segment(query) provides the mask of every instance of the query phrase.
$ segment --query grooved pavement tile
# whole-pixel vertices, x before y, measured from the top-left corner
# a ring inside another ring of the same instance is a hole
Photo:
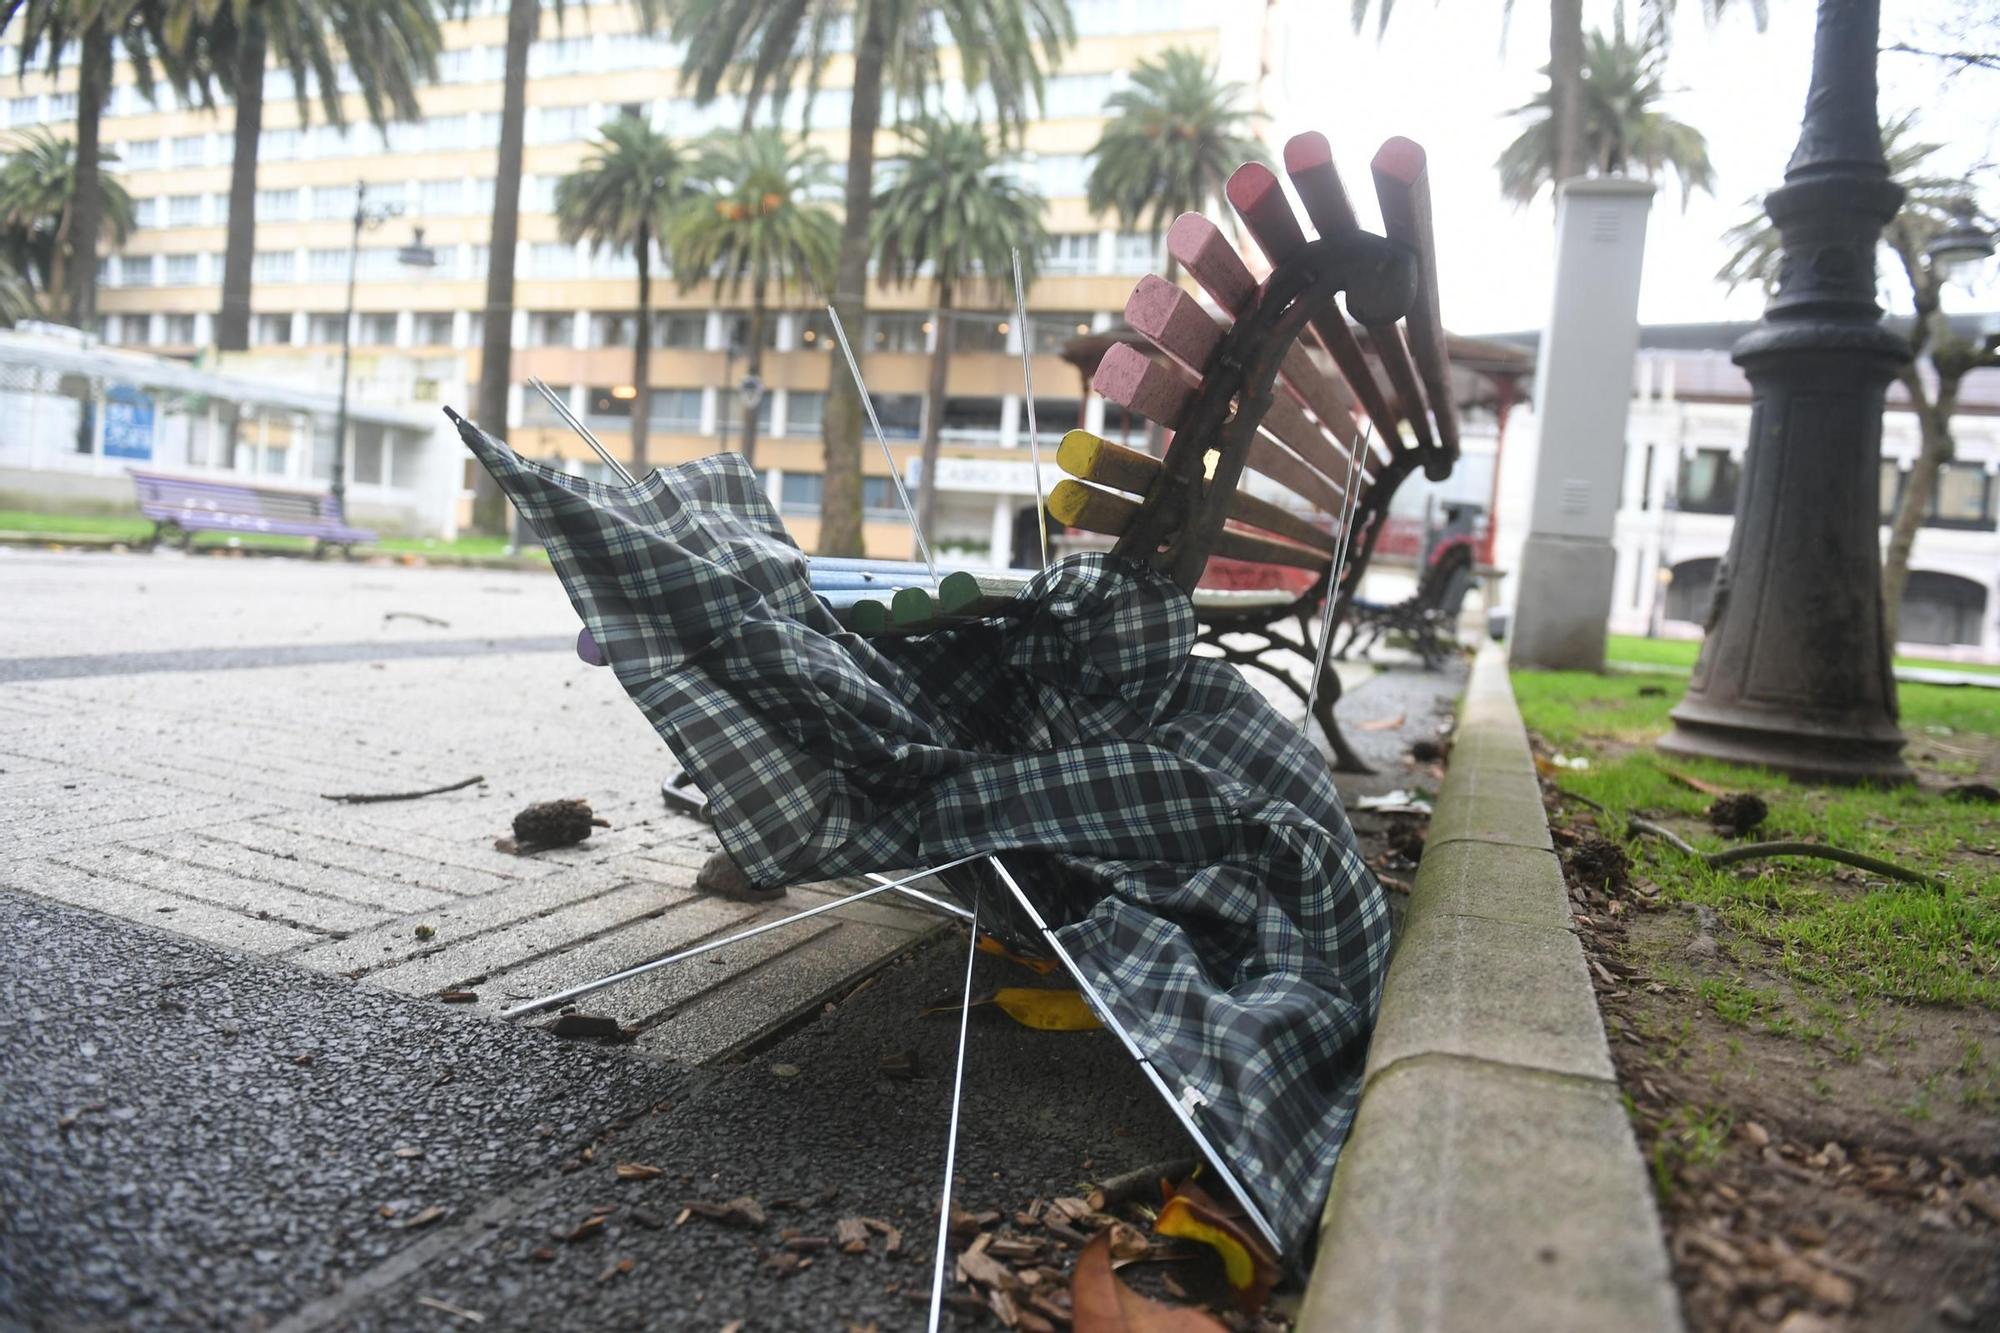
[[[344,933],[363,929],[381,920],[385,914],[380,908],[362,906],[147,853],[122,844],[92,848],[54,858],[73,867],[259,917],[267,916],[323,934]]]
[[[49,861],[33,860],[0,865],[0,887],[139,922],[211,943],[256,954],[271,954],[320,940],[325,937],[272,920],[262,920],[231,910],[185,899],[159,890],[93,874]],[[0,950],[0,961],[17,945],[10,943],[9,950]]]
[[[131,848],[204,869],[211,869],[397,914],[420,911],[453,901],[453,895],[431,891],[386,877],[329,866],[301,858],[257,850],[204,832],[176,834],[124,844]]]

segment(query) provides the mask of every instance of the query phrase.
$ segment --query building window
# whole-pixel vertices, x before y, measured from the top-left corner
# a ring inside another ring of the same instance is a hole
[[[743,408],[739,393],[735,388],[718,390],[717,422],[718,433],[735,433],[740,430]],[[766,391],[759,398],[756,420],[759,435],[771,434],[774,395]]]
[[[666,388],[650,390],[648,419],[652,426],[676,433],[693,434],[700,431],[703,393],[698,388]]]
[[[636,393],[629,385],[615,387],[593,387],[588,390],[586,402],[587,418],[593,420],[602,419],[614,422],[629,422]]]
[[[862,496],[864,517],[875,520],[898,519],[906,517],[906,512],[896,491],[893,479],[886,477],[863,477]]]
[[[256,214],[259,222],[276,222],[293,221],[299,219],[302,202],[302,193],[298,188],[279,190],[259,190],[256,197]]]
[[[208,137],[203,135],[173,137],[170,142],[170,155],[172,164],[177,167],[196,167],[205,165],[207,160]]]
[[[119,285],[127,287],[144,287],[151,286],[153,282],[153,257],[149,255],[143,256],[121,256],[119,263]]]
[[[820,510],[823,481],[821,474],[785,472],[782,477],[780,488],[780,508],[782,513],[802,515],[816,515]]]
[[[172,314],[164,317],[164,341],[166,345],[190,347],[196,344],[196,317],[191,314]]]
[[[396,341],[397,316],[392,313],[368,313],[360,316],[356,342],[366,345],[379,346],[393,346]]]
[[[1739,465],[1724,449],[1698,449],[1685,456],[1682,460],[1677,490],[1678,508],[1686,512],[1716,514],[1734,514],[1740,470]]]
[[[53,123],[76,120],[77,104],[77,96],[75,92],[51,93],[48,100],[48,120]]]
[[[422,183],[419,212],[425,216],[452,216],[463,212],[464,196],[464,180],[457,178],[426,181]]]
[[[696,312],[671,312],[654,314],[653,341],[654,347],[690,350],[699,350],[705,346],[706,328],[706,315]]]
[[[389,481],[385,469],[385,428],[377,423],[354,421],[350,425],[352,447],[349,460],[350,480],[356,484],[383,485]]]
[[[1046,199],[1053,199],[1084,196],[1087,192],[1086,184],[1090,167],[1089,158],[1080,154],[1045,154],[1034,161],[1034,183]]]
[[[636,313],[594,313],[591,318],[590,333],[590,346],[597,348],[616,348],[633,346],[636,330]]]
[[[788,395],[785,433],[789,436],[815,437],[821,433],[826,396],[825,392],[793,390]]]
[[[301,141],[301,130],[294,128],[262,130],[259,137],[259,163],[291,161],[300,157]]]
[[[562,425],[562,418],[538,392],[524,395],[523,415],[525,423],[539,425]],[[570,399],[567,386],[551,385],[552,391],[567,404]],[[474,386],[468,385],[469,401],[477,401]]]
[[[1048,118],[1097,117],[1103,114],[1104,104],[1114,89],[1116,76],[1110,73],[1092,73],[1057,76],[1048,80],[1045,114]]]
[[[266,314],[253,314],[251,328],[251,343],[256,346],[287,346],[291,345],[292,321],[290,314]]]
[[[1116,237],[1114,253],[1115,271],[1121,273],[1149,273],[1159,266],[1161,238],[1145,233],[1121,233]]]
[[[916,394],[874,394],[871,398],[886,436],[892,439],[915,439],[920,436],[923,396]]]
[[[528,272],[531,276],[544,277],[567,277],[574,276],[576,265],[576,252],[574,246],[562,243],[537,243],[529,246],[528,263]]]
[[[187,226],[200,225],[203,220],[203,196],[195,194],[169,196],[167,204],[169,226]]]
[[[578,141],[588,136],[592,128],[588,104],[557,107],[541,107],[536,112],[534,141],[540,143],[557,143]]]
[[[311,196],[311,217],[316,220],[331,220],[351,217],[353,209],[354,189],[350,186],[323,186],[313,188]]]
[[[954,318],[954,351],[968,353],[1003,353],[1008,351],[1008,337],[1012,321],[986,316]]]
[[[838,345],[829,316],[823,311],[816,310],[797,316],[797,350],[836,350]]]
[[[1992,480],[1980,463],[1948,462],[1940,467],[1926,526],[1966,529],[1993,529]]]
[[[1037,355],[1060,355],[1064,347],[1072,340],[1090,333],[1092,315],[1088,312],[1049,312],[1032,315],[1028,323],[1032,334],[1031,349]]]
[[[453,345],[454,335],[454,316],[449,312],[419,312],[413,318],[413,345],[420,347],[449,347]]]
[[[1879,518],[1883,525],[1892,524],[1899,505],[1905,476],[1899,462],[1883,458],[1879,466]]]
[[[343,248],[312,249],[308,254],[308,281],[334,283],[346,281],[348,269],[348,251]]]
[[[1000,435],[1002,424],[1002,399],[995,397],[947,397],[944,404],[941,431],[942,437],[947,439],[996,441]]]
[[[1042,255],[1042,273],[1047,274],[1067,274],[1095,272],[1098,236],[1095,232],[1053,234],[1049,238]]]
[[[926,331],[927,317],[919,312],[870,315],[867,321],[866,350],[881,352],[923,352],[927,350]],[[965,328],[958,329],[957,348],[966,350],[964,340]]]
[[[158,138],[128,141],[120,155],[122,164],[125,168],[135,170],[152,169],[157,167],[160,159]]]
[[[531,312],[529,316],[527,345],[538,347],[567,347],[573,344],[574,315],[568,312]]]
[[[317,313],[309,316],[307,342],[312,345],[339,345],[345,340],[346,316],[338,313]]]
[[[189,286],[198,284],[198,256],[191,254],[172,254],[165,257],[165,285],[174,286]]]

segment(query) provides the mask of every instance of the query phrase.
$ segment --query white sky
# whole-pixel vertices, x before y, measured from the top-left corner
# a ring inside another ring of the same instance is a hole
[[[1507,114],[1541,87],[1548,42],[1547,3],[1517,0],[1503,50],[1500,5],[1492,0],[1399,0],[1386,40],[1352,33],[1348,0],[1303,0],[1283,8],[1284,35],[1277,44],[1273,144],[1307,128],[1326,132],[1357,206],[1370,213],[1369,160],[1383,139],[1400,133],[1424,145],[1429,156],[1446,324],[1470,335],[1538,327],[1546,320],[1552,274],[1553,209],[1546,191],[1534,206],[1519,210],[1501,199],[1493,163],[1521,124]],[[1759,35],[1742,0],[1713,31],[1704,24],[1699,0],[1684,0],[1668,71],[1669,109],[1705,134],[1718,180],[1714,197],[1697,193],[1683,212],[1678,184],[1664,184],[1652,211],[1639,315],[1645,324],[1759,317],[1762,294],[1746,288],[1730,294],[1712,276],[1728,254],[1719,236],[1746,213],[1745,202],[1779,184],[1796,137],[1810,72],[1814,7],[1810,0],[1771,0],[1770,27]],[[1948,78],[1936,61],[1885,53],[1880,59],[1881,109],[1888,114],[1921,107],[1920,134],[1949,145],[1937,164],[1955,171],[2000,158],[2000,72],[1970,71]],[[1954,0],[1887,0],[1883,42],[1931,36],[1925,18],[1955,9]],[[1947,303],[1959,309],[1992,309],[2000,290],[1989,261],[1985,281]],[[1585,26],[1611,27],[1611,0],[1585,0]]]

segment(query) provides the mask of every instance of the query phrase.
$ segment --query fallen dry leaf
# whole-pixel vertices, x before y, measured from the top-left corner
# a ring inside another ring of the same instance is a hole
[[[426,1296],[415,1297],[415,1304],[448,1314],[456,1318],[475,1324],[484,1324],[485,1316],[481,1313],[434,1298]]]
[[[565,1232],[559,1227],[552,1232],[555,1238],[570,1243],[575,1243],[589,1239],[601,1233],[606,1221],[606,1214],[594,1213],[584,1219],[573,1228]]]
[[[1071,1322],[1073,1333],[1226,1333],[1226,1326],[1204,1313],[1184,1307],[1168,1306],[1144,1297],[1122,1282],[1112,1270],[1108,1237],[1100,1234],[1083,1249],[1071,1281]]]
[[[683,1205],[681,1218],[677,1219],[676,1226],[690,1214],[746,1229],[761,1229],[768,1220],[763,1209],[753,1198],[741,1196],[720,1204],[699,1200],[686,1201]]]
[[[448,1004],[463,1004],[476,1002],[479,997],[477,992],[468,990],[448,990],[439,993],[438,997],[441,1002]]]
[[[842,1218],[837,1221],[834,1240],[840,1251],[850,1254],[859,1254],[866,1251],[870,1228],[865,1221],[859,1218]]]
[[[614,1168],[616,1178],[622,1181],[642,1181],[655,1178],[662,1174],[662,1169],[651,1165],[633,1162],[619,1162]]]
[[[1354,724],[1357,730],[1371,732],[1381,732],[1395,730],[1403,726],[1407,718],[1406,710],[1391,717],[1375,719]]]
[[[600,1284],[613,1278],[629,1274],[633,1271],[636,1265],[634,1259],[630,1257],[624,1257],[607,1266],[599,1275],[597,1280]]]
[[[1101,1027],[1101,1023],[1077,991],[1035,988],[1002,988],[994,992],[993,1003],[1015,1021],[1026,1027],[1047,1031],[1084,1031]]]
[[[1055,960],[1032,957],[1014,952],[995,937],[983,935],[978,938],[977,947],[981,952],[1002,958],[1042,975],[1053,973],[1061,965]]]
[[[899,1229],[884,1220],[864,1217],[860,1219],[869,1229],[885,1236],[885,1254],[894,1255],[900,1251],[901,1241],[901,1234]]]
[[[445,1216],[447,1211],[442,1205],[430,1205],[404,1222],[404,1229],[418,1229],[431,1225]]]
[[[1226,1278],[1240,1307],[1251,1313],[1261,1309],[1279,1272],[1277,1257],[1234,1209],[1226,1209],[1191,1180],[1175,1188],[1155,1220],[1156,1233],[1204,1243],[1217,1251],[1223,1259]]]

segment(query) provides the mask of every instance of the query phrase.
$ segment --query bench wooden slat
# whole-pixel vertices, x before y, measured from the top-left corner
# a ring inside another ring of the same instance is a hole
[[[1444,451],[1446,467],[1456,460],[1460,450],[1459,427],[1449,373],[1448,355],[1440,312],[1436,256],[1426,154],[1422,147],[1407,138],[1393,137],[1382,144],[1371,165],[1386,235],[1413,248],[1418,260],[1418,294],[1407,316],[1411,351],[1427,391],[1430,407]]]
[[[1359,230],[1359,222],[1334,162],[1329,142],[1321,133],[1309,131],[1293,136],[1284,146],[1283,159],[1285,168],[1310,220],[1321,237]]]
[[[1275,266],[1304,246],[1305,238],[1274,174],[1260,163],[1247,163],[1232,174],[1225,191],[1229,201],[1243,219],[1250,234]],[[1386,441],[1399,438],[1398,423],[1366,358],[1339,310],[1333,307],[1310,322],[1379,433]]]
[[[1164,465],[1153,456],[1120,446],[1080,429],[1066,433],[1058,448],[1058,464],[1074,477],[1142,497],[1149,491]],[[1228,511],[1233,518],[1323,551],[1329,558],[1337,547],[1333,534],[1291,511],[1240,489],[1231,496]]]
[[[1109,536],[1121,535],[1140,511],[1140,504],[1128,497],[1072,479],[1064,479],[1051,490],[1048,503],[1051,513],[1066,525]],[[1324,573],[1328,565],[1327,557],[1318,551],[1273,537],[1226,528],[1216,537],[1213,554],[1254,562],[1283,565]]]
[[[1199,388],[1175,366],[1157,361],[1128,344],[1116,344],[1107,351],[1093,380],[1093,388],[1112,402],[1124,406],[1171,430],[1178,430]],[[1342,511],[1343,488],[1261,433],[1251,444],[1247,465],[1332,514]]]

